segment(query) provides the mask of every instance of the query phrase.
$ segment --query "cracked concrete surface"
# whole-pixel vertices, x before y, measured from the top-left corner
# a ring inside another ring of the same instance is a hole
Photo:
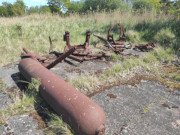
[[[142,82],[135,87],[126,85],[115,86],[108,90],[106,90],[93,96],[92,99],[97,103],[104,109],[106,116],[107,120],[106,129],[106,135],[119,135],[123,134],[134,135],[179,135],[180,131],[180,123],[179,125],[180,117],[180,91],[170,92],[170,89],[160,84],[149,81],[140,81]],[[115,96],[109,96],[110,94]]]

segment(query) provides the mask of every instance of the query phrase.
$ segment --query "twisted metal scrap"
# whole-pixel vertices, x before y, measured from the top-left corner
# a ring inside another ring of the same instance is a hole
[[[124,26],[118,23],[117,23],[113,25],[109,28],[107,35],[107,40],[102,37],[99,36],[94,34],[93,35],[98,38],[104,42],[105,42],[105,46],[112,49],[114,52],[114,53],[119,54],[121,54],[125,49],[129,49],[133,46],[130,44],[125,44],[126,40],[125,32],[125,28],[123,27]],[[120,27],[120,34],[118,39],[116,40],[114,40],[113,34],[111,34],[112,29],[113,29],[116,25]]]
[[[47,58],[44,57],[40,55],[30,52],[28,49],[24,48],[23,47],[23,52],[24,50],[25,54],[23,54],[22,53],[21,58],[27,58],[27,57],[31,58],[40,62],[46,62]]]
[[[145,51],[150,51],[151,50],[155,47],[155,43],[151,42],[150,42],[146,44],[142,44],[134,45],[136,46],[132,49],[137,50],[139,50],[144,52]]]

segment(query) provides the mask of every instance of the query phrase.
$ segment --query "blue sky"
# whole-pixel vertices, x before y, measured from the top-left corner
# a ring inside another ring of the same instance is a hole
[[[30,7],[31,6],[35,6],[46,5],[48,0],[23,0],[26,5],[26,6]],[[0,5],[2,5],[2,2],[7,2],[12,4],[17,1],[15,0],[0,0]],[[80,1],[78,0],[70,0],[73,1]]]

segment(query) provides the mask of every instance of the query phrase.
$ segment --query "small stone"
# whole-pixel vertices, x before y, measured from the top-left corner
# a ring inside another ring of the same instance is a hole
[[[87,88],[83,88],[84,91],[87,92],[88,92],[88,89]]]
[[[122,133],[127,133],[128,131],[127,130],[123,130]]]
[[[180,120],[176,120],[177,125],[180,126]]]

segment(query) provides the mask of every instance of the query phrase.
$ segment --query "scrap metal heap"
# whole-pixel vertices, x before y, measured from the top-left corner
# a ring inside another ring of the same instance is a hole
[[[67,57],[74,60],[81,62],[91,60],[99,59],[103,58],[110,57],[103,52],[99,52],[98,54],[92,54],[92,52],[89,48],[89,43],[91,32],[88,30],[87,29],[86,35],[86,39],[84,44],[83,45],[79,45],[71,46],[70,41],[70,32],[66,31],[64,37],[64,41],[66,41],[66,45],[64,49],[64,53],[56,52],[58,51],[53,51],[53,46],[51,38],[49,37],[50,44],[50,48],[49,52],[51,52],[48,54],[54,54],[57,58],[56,57],[54,61],[52,61],[48,58],[49,56],[44,57],[37,54],[31,52],[25,48],[23,48],[25,54],[21,55],[22,58],[31,58],[35,60],[40,62],[42,65],[48,69],[52,68],[53,67],[60,62],[64,61]]]
[[[131,49],[132,47],[133,46],[129,43],[128,45],[126,42],[125,28],[124,27],[122,24],[116,23],[117,24],[113,24],[109,29],[107,35],[107,39],[104,39],[104,38],[94,34],[93,35],[101,40],[105,42],[105,46],[109,48],[111,48],[112,51],[117,54],[121,54],[124,55],[123,51],[127,49]],[[151,42],[150,42],[146,44],[142,44],[134,45],[136,46],[132,49],[139,51],[147,52],[151,50],[155,47],[155,43]],[[114,40],[114,37],[112,33],[111,35],[111,32],[115,26],[119,26],[120,30],[120,34],[118,39],[116,40]]]
[[[107,40],[101,37],[94,34],[94,36],[105,42],[105,46],[112,49],[114,53],[119,54],[121,54],[123,51],[127,49],[131,49],[132,45],[130,44],[126,44],[126,39],[124,26],[118,23],[114,24],[109,28],[107,35]],[[115,35],[111,34],[112,29],[116,26],[119,26],[120,28],[120,34],[118,39],[116,40],[114,40],[114,36]]]
[[[144,52],[147,52],[151,50],[155,47],[155,43],[151,42],[150,42],[146,44],[142,44],[134,45],[136,46],[132,49],[142,51]]]
[[[75,49],[75,51],[69,56],[68,57],[68,58],[81,62],[91,60],[104,58],[108,57],[110,57],[103,52],[99,52],[98,54],[93,54],[91,50],[89,49],[89,45],[90,37],[91,33],[90,30],[87,30],[86,33],[86,39],[84,44],[82,45],[76,45],[72,46],[70,43],[70,32],[68,31],[66,31],[64,37],[64,41],[66,41],[66,45],[64,49],[64,53],[65,53],[70,50],[70,49],[74,47]]]

